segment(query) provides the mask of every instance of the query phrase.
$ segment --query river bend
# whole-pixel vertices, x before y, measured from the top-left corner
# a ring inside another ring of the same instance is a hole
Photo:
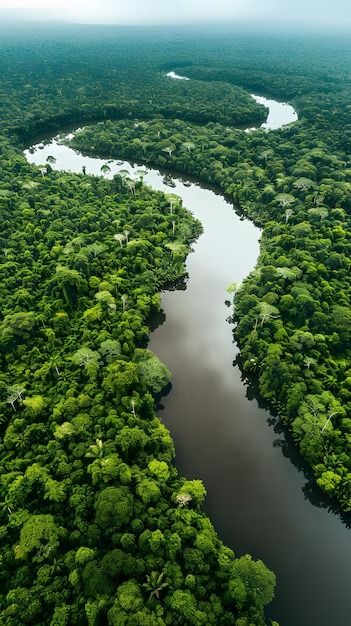
[[[297,454],[273,426],[269,413],[259,408],[257,402],[247,398],[247,389],[242,381],[239,368],[232,365],[238,350],[232,339],[232,325],[226,321],[231,312],[226,305],[226,289],[230,283],[242,281],[254,267],[258,257],[260,232],[251,222],[239,218],[232,206],[221,196],[196,184],[174,179],[175,188],[169,189],[159,171],[150,169],[143,180],[153,188],[178,194],[187,208],[203,223],[204,231],[187,260],[189,278],[186,291],[171,291],[162,293],[162,306],[166,321],[151,334],[150,347],[173,372],[173,390],[164,400],[160,416],[171,432],[176,446],[176,464],[182,474],[190,478],[202,478],[208,491],[206,509],[222,540],[239,554],[249,552],[256,558],[261,558],[278,575],[276,598],[266,613],[284,626],[344,626],[349,623],[351,604],[349,585],[351,578],[351,542],[348,530],[339,517],[320,506],[320,492],[315,487],[311,490],[302,471],[285,457]],[[88,174],[102,175],[100,169],[105,160],[83,156],[55,138],[26,150],[26,157],[32,164],[43,165],[49,155],[55,157],[54,169],[81,172],[84,165]],[[289,105],[254,96],[256,100],[269,107],[269,116],[263,127],[270,129],[280,127],[297,119],[296,111]],[[132,176],[135,166],[129,162],[109,162],[111,177],[121,169],[128,169]]]

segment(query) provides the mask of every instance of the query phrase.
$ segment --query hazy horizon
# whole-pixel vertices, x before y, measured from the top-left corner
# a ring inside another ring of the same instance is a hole
[[[329,0],[295,0],[294,4],[286,0],[218,0],[214,3],[201,0],[178,0],[176,5],[169,6],[159,0],[106,0],[52,0],[48,7],[48,0],[0,0],[0,19],[15,22],[38,21],[63,21],[68,23],[130,25],[160,25],[211,24],[227,22],[233,23],[274,24],[284,25],[289,27],[334,28],[351,29],[351,4],[346,0],[335,0],[332,5]]]

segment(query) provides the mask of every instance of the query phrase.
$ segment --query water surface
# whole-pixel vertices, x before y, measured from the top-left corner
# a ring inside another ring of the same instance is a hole
[[[275,100],[253,94],[250,94],[253,99],[259,104],[261,104],[268,108],[268,115],[266,121],[259,127],[268,130],[275,130],[294,122],[298,120],[298,116],[296,110],[288,103],[276,101]],[[252,131],[256,129],[254,128],[246,130]]]

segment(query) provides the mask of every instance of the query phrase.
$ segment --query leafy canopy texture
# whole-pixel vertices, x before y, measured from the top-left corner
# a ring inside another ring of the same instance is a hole
[[[264,608],[274,595],[275,577],[264,565],[252,561],[241,571],[242,560],[222,544],[202,509],[206,491],[200,480],[191,481],[179,476],[174,464],[174,446],[168,431],[156,415],[156,399],[170,385],[171,373],[147,348],[150,321],[160,310],[160,289],[171,284],[185,284],[185,258],[202,228],[176,196],[154,192],[143,184],[143,172],[134,182],[121,175],[109,180],[106,166],[98,177],[53,171],[53,158],[40,168],[30,167],[18,149],[19,140],[85,115],[90,119],[129,115],[137,95],[139,113],[154,112],[156,106],[173,115],[182,108],[190,121],[200,112],[204,122],[227,116],[222,106],[213,106],[220,93],[235,118],[265,117],[263,112],[242,89],[222,85],[187,87],[188,96],[181,87],[165,80],[155,68],[147,77],[141,62],[131,85],[128,75],[136,59],[111,83],[116,61],[102,62],[104,45],[94,55],[94,75],[83,70],[78,56],[62,45],[55,51],[30,41],[27,54],[14,46],[15,74],[2,73],[0,89],[7,105],[1,109],[0,164],[1,259],[0,380],[1,441],[0,446],[0,531],[2,541],[0,623],[9,626],[100,626],[104,624],[134,626],[194,625],[265,624]],[[168,141],[175,148],[162,153],[163,159],[173,158],[178,142]],[[105,150],[113,149],[112,134],[107,129]],[[162,86],[157,103],[150,103],[156,86]],[[192,154],[196,148],[184,140],[186,154]],[[39,67],[36,60],[39,49],[45,54]],[[257,567],[266,585],[256,582]],[[262,594],[252,589],[262,585]]]
[[[201,44],[177,43],[180,71],[196,81],[173,81],[164,77],[163,66],[175,61],[164,43],[128,39],[87,41],[75,30],[73,47],[59,38],[51,44],[37,33],[23,44],[21,37],[1,40],[0,118],[1,306],[0,332],[1,484],[1,585],[0,622],[6,626],[98,626],[105,624],[124,626],[264,626],[264,606],[273,598],[275,578],[262,563],[247,556],[239,558],[222,544],[202,509],[205,493],[203,483],[180,477],[174,465],[174,449],[170,434],[155,414],[155,399],[170,383],[170,372],[146,348],[151,317],[159,311],[161,288],[185,281],[185,256],[202,228],[176,199],[148,189],[141,174],[135,182],[122,175],[110,180],[108,164],[98,177],[55,172],[52,158],[40,168],[30,167],[19,150],[36,135],[58,131],[69,123],[88,125],[76,135],[71,145],[87,154],[134,160],[196,177],[224,193],[241,213],[263,228],[258,268],[233,293],[243,369],[265,401],[288,424],[320,487],[347,510],[351,509],[350,238],[351,221],[350,88],[343,77],[344,53],[319,50],[311,59],[301,50],[273,58],[270,50],[240,51],[235,41],[202,49]],[[278,132],[243,133],[234,126],[261,125],[267,112],[243,88],[265,92],[295,102],[301,122]]]

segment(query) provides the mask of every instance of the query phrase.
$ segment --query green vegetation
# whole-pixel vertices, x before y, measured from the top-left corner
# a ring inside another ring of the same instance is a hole
[[[170,435],[155,414],[155,398],[168,386],[172,374],[146,347],[151,316],[160,309],[160,288],[185,280],[184,262],[192,243],[201,231],[201,225],[181,206],[181,202],[117,175],[111,182],[100,177],[53,172],[49,160],[44,168],[28,166],[17,140],[77,118],[126,115],[136,95],[133,80],[117,78],[111,109],[105,106],[111,86],[109,69],[101,73],[103,51],[85,74],[76,51],[61,49],[57,57],[34,41],[27,51],[18,46],[3,51],[3,58],[12,58],[11,72],[4,68],[2,79],[2,111],[0,207],[2,220],[1,245],[0,401],[2,438],[0,449],[2,540],[0,622],[6,626],[39,625],[203,625],[264,626],[264,608],[274,595],[275,577],[261,561],[253,561],[249,555],[238,558],[222,544],[201,508],[206,494],[202,481],[181,478],[173,464],[174,448]],[[158,72],[142,82],[135,108],[144,114],[146,97],[165,84],[164,106],[158,96],[159,109],[173,116],[186,103],[185,117],[206,120],[216,116],[252,120],[263,118],[264,112],[242,90],[220,85],[179,86]],[[92,98],[87,108],[84,102],[89,92]]]
[[[221,190],[240,211],[262,227],[261,252],[257,268],[238,290],[235,298],[236,336],[240,345],[244,370],[256,381],[261,396],[291,428],[303,454],[312,466],[319,486],[330,495],[336,496],[345,510],[351,510],[350,386],[351,292],[350,280],[351,218],[351,179],[349,159],[343,148],[346,133],[324,131],[303,121],[280,131],[247,133],[212,123],[201,127],[178,120],[156,118],[137,126],[130,121],[106,122],[86,128],[75,136],[71,144],[84,152],[102,154],[119,155],[191,175]],[[172,155],[164,153],[163,146],[173,145]]]
[[[303,122],[277,132],[269,133],[261,131],[248,135],[232,128],[210,123],[200,128],[180,120],[169,121],[158,118],[137,127],[123,121],[116,123],[108,122],[87,128],[74,139],[74,145],[83,151],[93,144],[97,153],[104,153],[109,140],[109,154],[140,159],[162,167],[188,173],[218,188],[233,201],[238,210],[263,227],[261,254],[257,270],[245,282],[236,297],[237,338],[242,349],[244,370],[257,380],[260,394],[285,422],[290,424],[301,451],[311,464],[320,487],[337,498],[345,510],[351,510],[351,469],[349,435],[350,379],[350,216],[349,134],[351,127],[344,110],[345,86],[334,81],[332,89],[339,85],[340,95],[330,89],[323,92],[322,105],[317,116],[315,99],[303,91],[303,80],[299,77],[292,89],[302,94],[295,100]],[[192,67],[178,69],[187,75],[215,80],[217,69]],[[239,80],[239,71],[218,69],[218,80]],[[164,154],[162,146],[172,143],[172,155]],[[325,87],[321,80],[317,98]],[[325,123],[331,109],[332,115],[326,128]],[[279,91],[284,94],[283,81]],[[154,142],[155,132],[160,141]]]
[[[1,199],[3,227],[2,237],[1,298],[3,304],[0,340],[2,371],[0,380],[3,433],[1,462],[2,490],[1,530],[3,545],[1,574],[3,598],[0,620],[2,624],[198,624],[264,624],[263,607],[273,596],[274,577],[262,563],[238,558],[218,540],[211,523],[200,510],[206,492],[201,482],[181,479],[173,465],[174,449],[169,433],[156,416],[154,397],[169,383],[170,373],[150,351],[145,349],[150,315],[159,309],[161,285],[183,279],[185,258],[201,227],[177,201],[169,211],[169,198],[137,183],[133,194],[120,176],[113,180],[48,171],[44,176],[3,144]]]
[[[351,190],[349,85],[344,76],[345,53],[336,48],[328,59],[304,43],[292,62],[288,43],[274,56],[275,42],[247,49],[239,38],[156,42],[150,36],[121,34],[117,42],[113,32],[103,34],[73,30],[67,34],[3,37],[1,52],[0,119],[1,303],[0,345],[2,364],[0,380],[1,424],[1,524],[2,545],[0,622],[6,625],[181,625],[264,626],[264,608],[274,595],[274,575],[249,556],[238,558],[221,543],[201,507],[206,493],[202,483],[179,477],[173,464],[174,450],[170,434],[155,415],[155,398],[169,383],[170,373],[146,347],[151,315],[158,310],[160,287],[184,279],[184,259],[201,228],[178,202],[170,204],[166,196],[117,176],[114,180],[54,172],[49,163],[41,171],[28,165],[21,153],[22,142],[66,124],[101,120],[78,134],[73,145],[87,153],[131,158],[194,176],[218,189],[234,202],[238,210],[263,227],[261,253],[257,269],[235,293],[236,332],[246,373],[256,380],[260,394],[290,426],[303,454],[312,465],[319,485],[347,510],[351,507],[350,228]],[[241,87],[256,88],[294,101],[302,122],[278,132],[246,134],[234,127],[259,124],[265,109],[255,104]],[[163,71],[172,67],[199,80],[178,82],[166,78]]]

